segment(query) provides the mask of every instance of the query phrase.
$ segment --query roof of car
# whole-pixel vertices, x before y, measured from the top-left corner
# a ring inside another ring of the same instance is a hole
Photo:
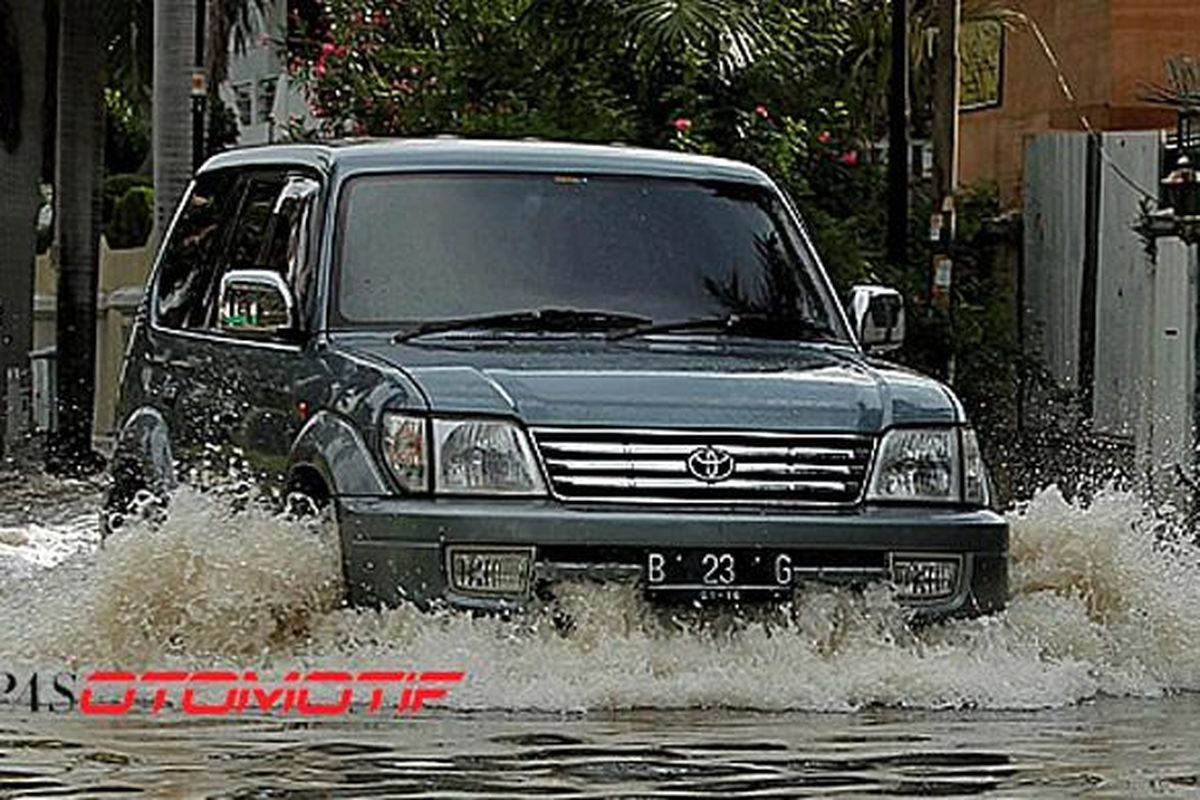
[[[268,164],[304,166],[320,170],[346,173],[392,171],[555,171],[737,181],[769,185],[769,179],[758,168],[736,161],[682,153],[614,145],[595,145],[526,140],[487,140],[440,137],[433,138],[351,139],[309,144],[284,144],[255,146],[235,149],[215,156],[205,163],[201,171],[230,167],[245,167]]]

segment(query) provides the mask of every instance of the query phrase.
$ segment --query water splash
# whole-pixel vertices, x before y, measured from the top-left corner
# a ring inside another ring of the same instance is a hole
[[[1155,528],[1135,496],[1104,491],[1085,509],[1049,489],[1013,516],[1013,598],[1003,615],[911,631],[886,591],[849,592],[817,588],[802,595],[793,612],[764,619],[674,619],[648,608],[630,587],[581,585],[562,592],[561,603],[574,624],[566,631],[545,613],[513,621],[403,608],[365,612],[342,607],[337,537],[327,524],[292,520],[184,487],[172,499],[169,516],[161,525],[133,524],[103,548],[68,557],[55,567],[10,572],[0,579],[0,660],[56,667],[71,665],[141,667],[232,665],[280,670],[302,666],[457,668],[470,676],[451,698],[457,708],[573,711],[638,707],[848,711],[872,706],[911,707],[1037,708],[1070,705],[1102,694],[1154,696],[1200,686],[1200,550]],[[9,549],[41,552],[34,536],[29,535]],[[6,542],[32,530],[8,529]]]

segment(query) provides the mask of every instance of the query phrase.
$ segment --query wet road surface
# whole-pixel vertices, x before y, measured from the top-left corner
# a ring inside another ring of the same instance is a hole
[[[886,593],[805,592],[783,622],[733,618],[717,625],[651,614],[630,590],[582,585],[562,599],[574,623],[568,631],[537,617],[513,622],[400,609],[362,612],[340,606],[335,539],[320,524],[288,520],[214,494],[180,490],[161,525],[134,524],[100,549],[95,524],[96,485],[24,478],[0,483],[0,672],[252,668],[276,675],[291,669],[462,669],[468,676],[444,701],[413,716],[365,715],[319,720],[279,714],[216,720],[138,707],[128,716],[107,720],[66,710],[29,712],[27,695],[0,698],[0,797],[365,797],[643,797],[915,795],[1025,797],[1191,796],[1200,793],[1200,555],[1188,537],[1161,531],[1130,496],[1103,494],[1087,509],[1071,506],[1051,490],[1013,515],[1013,599],[1001,616],[911,631]]]

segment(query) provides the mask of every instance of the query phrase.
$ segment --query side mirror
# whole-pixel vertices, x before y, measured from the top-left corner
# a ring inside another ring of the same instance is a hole
[[[896,290],[879,286],[866,285],[852,287],[850,298],[850,318],[860,345],[865,349],[877,352],[885,352],[897,349],[903,345],[905,333],[905,315],[902,295]]]
[[[272,337],[294,330],[296,321],[295,303],[291,291],[282,277],[278,273],[268,270],[231,270],[222,277],[220,288],[219,329],[226,332],[257,337]]]

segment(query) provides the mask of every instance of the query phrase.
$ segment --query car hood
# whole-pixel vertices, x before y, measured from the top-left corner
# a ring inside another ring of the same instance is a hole
[[[895,424],[943,424],[961,420],[962,410],[954,396],[937,382],[894,366],[867,360],[847,347],[716,340],[708,343],[635,340],[612,342],[588,339],[440,340],[435,343],[399,344],[364,335],[343,335],[334,340],[338,349],[403,371],[420,390],[432,411],[443,413],[512,415],[532,425],[575,425],[875,432]]]

